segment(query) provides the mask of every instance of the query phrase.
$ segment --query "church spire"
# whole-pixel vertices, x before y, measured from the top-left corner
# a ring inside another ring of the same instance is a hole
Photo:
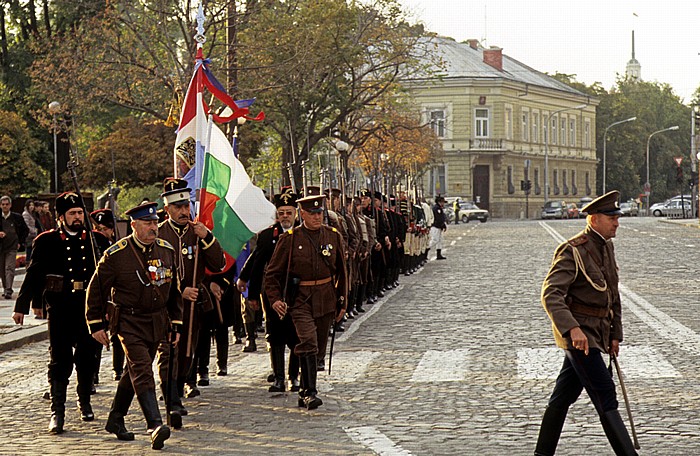
[[[636,60],[635,55],[635,43],[634,30],[632,30],[632,58],[628,62],[626,68],[626,74],[628,78],[633,78],[638,80],[641,79],[641,64]]]

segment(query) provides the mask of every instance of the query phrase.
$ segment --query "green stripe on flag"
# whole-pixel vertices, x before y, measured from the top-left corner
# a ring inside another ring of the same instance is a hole
[[[215,222],[212,232],[219,241],[223,249],[231,256],[236,257],[244,247],[246,243],[255,233],[251,232],[228,204],[226,200],[222,198],[217,202],[212,215]]]
[[[204,183],[207,192],[216,195],[222,200],[224,199],[227,193],[231,177],[231,168],[214,157],[210,154],[206,154],[206,162],[205,166],[206,174]]]

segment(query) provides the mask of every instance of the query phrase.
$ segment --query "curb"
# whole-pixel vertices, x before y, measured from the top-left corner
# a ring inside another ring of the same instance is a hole
[[[47,324],[42,324],[31,327],[23,328],[0,337],[0,353],[15,349],[27,344],[48,339],[48,329]]]

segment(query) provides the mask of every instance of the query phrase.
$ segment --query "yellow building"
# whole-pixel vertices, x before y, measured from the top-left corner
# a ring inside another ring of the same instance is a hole
[[[596,187],[595,112],[598,100],[503,54],[499,47],[484,48],[475,40],[459,43],[449,38],[437,37],[432,42],[444,66],[437,76],[418,78],[403,81],[421,110],[424,122],[429,123],[440,138],[445,152],[443,163],[436,163],[423,179],[425,195],[453,196],[475,201],[495,217],[515,218],[527,215],[531,218],[538,218],[545,199],[545,185],[549,186],[549,198],[577,203],[582,197],[593,196]],[[532,190],[527,198],[520,181],[531,181]],[[549,176],[545,180],[545,167]]]

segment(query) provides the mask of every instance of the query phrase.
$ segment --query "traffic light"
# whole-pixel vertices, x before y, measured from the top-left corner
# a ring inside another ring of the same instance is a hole
[[[688,183],[691,188],[697,186],[698,186],[698,172],[694,171],[691,171],[691,177],[688,182]]]

